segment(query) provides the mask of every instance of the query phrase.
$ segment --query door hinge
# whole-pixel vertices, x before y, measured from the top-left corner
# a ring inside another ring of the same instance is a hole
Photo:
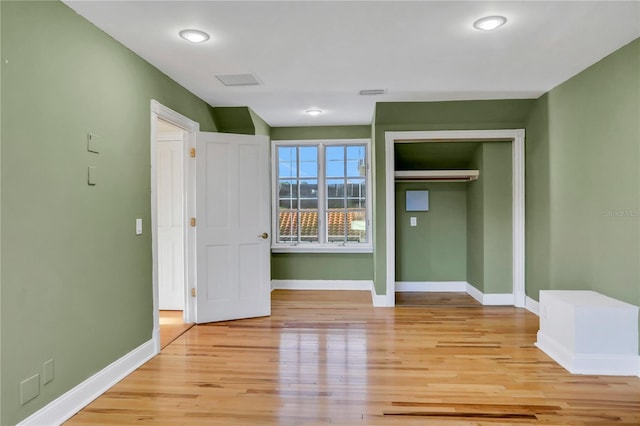
[[[196,290],[197,289],[193,288],[191,290],[191,295],[192,297],[196,297]]]
[[[190,221],[190,225],[193,227],[197,226],[196,225],[196,218],[191,218]]]
[[[190,156],[193,158],[197,157],[196,156],[196,150],[195,148],[191,148],[190,151]]]

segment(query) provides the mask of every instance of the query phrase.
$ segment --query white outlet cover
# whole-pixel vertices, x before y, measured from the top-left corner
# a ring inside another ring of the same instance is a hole
[[[141,235],[142,233],[142,220],[141,218],[137,218],[136,221],[136,235]]]

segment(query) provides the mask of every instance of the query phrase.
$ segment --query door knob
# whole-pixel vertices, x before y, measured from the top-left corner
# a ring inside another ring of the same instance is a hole
[[[268,239],[269,236],[268,233],[264,232],[266,233],[262,233],[262,234],[258,236],[263,239]]]

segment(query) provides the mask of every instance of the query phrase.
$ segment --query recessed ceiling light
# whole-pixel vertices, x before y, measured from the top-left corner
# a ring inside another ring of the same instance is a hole
[[[319,109],[310,109],[305,111],[306,114],[313,117],[320,115],[324,113],[324,111]]]
[[[186,29],[179,32],[180,37],[193,43],[200,43],[206,41],[211,37],[207,33],[199,30],[191,29]]]
[[[473,27],[479,30],[490,31],[495,29],[505,24],[507,20],[504,16],[489,16],[487,17],[481,18],[477,20],[473,23]]]

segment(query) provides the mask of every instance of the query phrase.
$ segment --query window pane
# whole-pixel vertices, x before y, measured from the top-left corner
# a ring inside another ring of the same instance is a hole
[[[356,199],[351,198],[347,199],[347,208],[365,208],[366,206],[366,200],[364,199]]]
[[[305,210],[300,212],[300,242],[316,242],[319,240],[318,231],[318,210]]]
[[[328,242],[345,242],[345,225],[346,217],[344,208],[339,210],[329,210],[327,213],[327,236]]]
[[[349,209],[347,212],[347,241],[352,242],[366,242],[366,210],[362,209]]]
[[[292,184],[293,186],[296,181],[294,180],[280,180],[279,183],[279,197],[282,198],[288,198],[292,196],[294,192],[294,188],[292,188]]]
[[[327,200],[328,208],[329,209],[344,209],[345,207],[345,202],[344,198],[330,198]]]
[[[344,179],[327,179],[327,197],[331,198],[334,197],[344,197]]]
[[[347,176],[351,177],[362,176],[366,176],[366,167],[365,146],[361,145],[355,146],[347,146]]]
[[[292,204],[290,199],[280,199],[278,205],[279,205],[279,209],[286,209],[288,210],[292,208],[291,206]]]
[[[326,173],[326,177],[342,177],[346,174],[344,174],[345,161],[344,157],[345,153],[345,145],[340,145],[338,146],[328,146],[325,151]]]
[[[300,198],[318,198],[318,180],[305,180],[300,183]]]
[[[294,145],[294,147],[278,147],[278,178],[297,177],[297,149]]]
[[[347,197],[352,198],[365,198],[366,194],[365,181],[364,179],[349,179],[347,185]]]
[[[300,202],[300,209],[303,210],[313,209],[316,210],[318,209],[318,200],[316,199],[301,199]]]
[[[293,211],[279,211],[279,229],[278,242],[288,242],[297,241],[298,217],[297,212]]]
[[[300,177],[318,177],[318,149],[315,145],[311,147],[299,147],[300,159]]]

